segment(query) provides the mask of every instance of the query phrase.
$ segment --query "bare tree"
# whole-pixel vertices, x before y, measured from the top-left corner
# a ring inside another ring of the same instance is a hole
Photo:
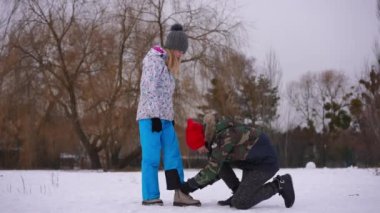
[[[92,93],[87,95],[87,108],[98,122],[97,128],[92,133],[103,149],[104,157],[106,161],[104,167],[110,168],[118,166],[118,159],[123,146],[128,147],[128,153],[122,153],[124,160],[130,158],[134,158],[139,155],[140,151],[137,141],[138,137],[135,119],[134,115],[137,108],[137,102],[139,87],[139,80],[141,76],[141,65],[144,54],[152,42],[155,36],[154,32],[149,25],[141,25],[140,20],[144,10],[146,9],[146,4],[141,4],[141,2],[129,1],[116,1],[114,5],[110,8],[104,29],[106,36],[105,40],[108,44],[107,47],[108,55],[102,55],[100,59],[104,66],[101,70],[107,70],[107,72],[100,72],[88,75],[87,85]]]
[[[81,143],[85,148],[91,160],[91,168],[100,168],[101,166],[97,152],[97,147],[91,143],[86,133],[81,120],[84,110],[80,100],[81,92],[78,86],[79,82],[83,79],[83,74],[90,71],[87,68],[91,66],[96,46],[93,42],[96,42],[95,35],[97,26],[96,22],[82,23],[79,14],[85,15],[84,4],[80,1],[60,2],[42,1],[30,0],[23,5],[24,13],[24,17],[20,23],[21,28],[18,32],[18,40],[13,42],[13,46],[18,49],[35,62],[45,80],[45,84],[52,97],[57,101],[71,121],[75,131]],[[30,42],[20,42],[23,38],[33,40]],[[35,32],[39,37],[32,39]]]
[[[9,30],[12,24],[16,18],[17,11],[21,2],[18,0],[12,0],[14,1],[1,1],[0,4],[0,36],[1,34],[0,41],[0,55],[3,54],[4,49],[6,44],[8,40]]]
[[[235,19],[231,11],[228,10],[226,1],[210,2],[195,1],[195,2],[172,0],[171,1],[159,0],[148,0],[148,9],[144,14],[143,19],[146,23],[153,24],[152,28],[157,30],[156,35],[157,35],[156,42],[162,45],[164,44],[164,40],[170,25],[177,22],[182,24],[189,37],[189,48],[183,60],[183,73],[192,73],[190,74],[180,74],[178,83],[180,84],[185,80],[196,79],[202,81],[197,83],[197,87],[187,87],[195,90],[188,91],[187,95],[205,92],[210,84],[210,80],[221,73],[212,66],[215,64],[212,59],[226,48],[232,45],[238,47],[239,43],[237,37],[239,33],[242,29],[240,23]],[[180,115],[186,116],[186,111],[182,111],[190,103],[195,107],[202,103],[202,99],[196,99],[182,95],[184,91],[176,91],[175,106]],[[183,124],[183,116],[176,118],[182,122]]]
[[[264,75],[269,81],[272,87],[275,87],[280,88],[281,81],[282,77],[282,70],[279,61],[275,52],[273,49],[270,49],[266,56],[264,63],[263,69],[263,73]]]
[[[195,78],[207,82],[218,73],[208,58],[215,61],[218,51],[233,43],[235,37],[233,30],[238,29],[238,23],[224,12],[223,4],[213,7],[207,4],[178,1],[149,0],[141,1],[127,1],[115,0],[104,2],[77,0],[62,1],[58,2],[49,0],[27,0],[21,4],[17,1],[11,1],[17,6],[12,15],[1,20],[1,30],[5,32],[1,45],[0,76],[1,116],[2,128],[13,141],[21,141],[25,146],[31,144],[36,147],[43,147],[43,143],[49,143],[57,152],[72,141],[76,142],[75,149],[84,149],[90,159],[92,168],[112,168],[115,164],[114,160],[127,147],[126,159],[139,158],[139,149],[137,127],[135,119],[143,58],[151,45],[157,42],[163,44],[165,36],[170,25],[176,22],[182,23],[190,38],[190,48],[183,61],[184,71],[178,77],[177,86],[175,105],[178,110],[178,125],[196,105],[202,102],[202,96],[198,95],[199,101],[188,94],[196,94],[202,85],[195,82]],[[68,135],[60,138],[56,135]],[[27,153],[37,153],[32,150]]]
[[[289,85],[288,90],[288,94],[290,102],[295,108],[299,112],[302,114],[303,119],[309,127],[314,127],[317,131],[321,130],[325,133],[330,130],[326,125],[328,121],[326,118],[326,110],[332,110],[330,106],[334,105],[335,113],[342,109],[347,109],[348,111],[349,101],[348,96],[351,96],[348,92],[348,78],[342,73],[332,70],[327,70],[316,74],[308,73],[301,77],[300,81]]]
[[[304,123],[306,125],[310,128],[314,128],[317,122],[316,117],[315,100],[317,96],[316,91],[315,78],[312,73],[307,73],[302,76],[299,82],[293,82],[288,85],[287,92],[289,103],[295,108],[296,112],[299,112]]]
[[[351,120],[348,115],[349,98],[352,94],[348,92],[348,79],[343,73],[332,70],[326,70],[318,75],[317,82],[319,98],[317,102],[322,107],[322,111],[319,115],[322,122],[323,128],[323,132],[329,131],[333,131],[337,128],[349,127]],[[328,130],[326,125],[328,121]]]

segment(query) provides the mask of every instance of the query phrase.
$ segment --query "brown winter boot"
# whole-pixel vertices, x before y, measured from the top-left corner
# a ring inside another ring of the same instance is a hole
[[[184,193],[180,190],[178,189],[176,190],[175,191],[173,205],[176,206],[201,206],[201,202],[198,200],[192,198],[191,196]]]
[[[153,199],[149,200],[144,200],[142,203],[142,205],[148,206],[152,205],[156,205],[163,206],[163,201],[160,199]]]

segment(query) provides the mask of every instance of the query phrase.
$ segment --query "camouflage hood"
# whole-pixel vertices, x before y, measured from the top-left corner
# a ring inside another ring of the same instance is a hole
[[[204,130],[205,140],[207,142],[212,142],[216,134],[221,131],[229,127],[233,126],[233,122],[232,120],[228,118],[223,116],[219,116],[218,114],[214,113],[208,113],[204,116],[203,121]]]

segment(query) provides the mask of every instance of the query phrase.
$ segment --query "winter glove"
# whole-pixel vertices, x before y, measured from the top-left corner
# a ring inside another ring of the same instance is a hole
[[[152,120],[152,132],[158,132],[162,131],[162,124],[160,119],[155,117],[155,118],[150,119]]]
[[[192,192],[193,192],[199,188],[200,188],[199,184],[192,178],[190,179],[189,179],[185,182],[181,184],[180,189],[183,193],[188,194]]]

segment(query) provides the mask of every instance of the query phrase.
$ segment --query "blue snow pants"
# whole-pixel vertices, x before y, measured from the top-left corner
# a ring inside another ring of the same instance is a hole
[[[182,160],[179,145],[179,143],[172,121],[165,120],[161,119],[162,127],[162,132],[152,132],[152,123],[151,119],[142,119],[138,121],[139,126],[140,140],[142,151],[142,160],[141,164],[142,176],[142,194],[143,200],[148,200],[160,198],[160,194],[158,180],[158,172],[160,164],[161,152],[163,161],[164,170],[177,169],[181,184],[184,182],[184,176]]]

